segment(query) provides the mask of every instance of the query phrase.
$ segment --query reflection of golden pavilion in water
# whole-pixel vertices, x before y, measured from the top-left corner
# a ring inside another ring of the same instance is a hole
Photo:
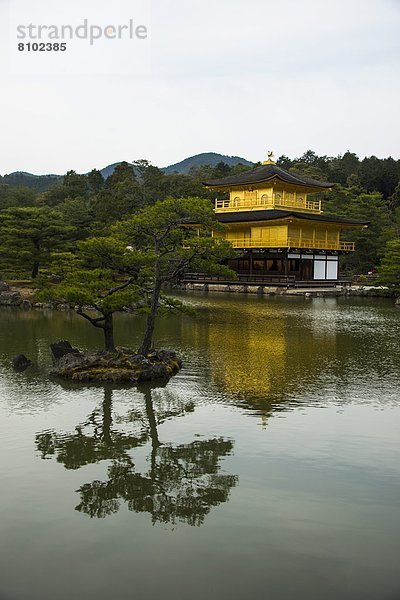
[[[285,332],[285,324],[282,318],[276,319],[268,326],[268,330],[256,327],[256,323],[252,323],[250,315],[241,313],[239,322],[232,327],[232,323],[226,323],[213,324],[209,331],[209,346],[211,354],[211,361],[214,380],[220,388],[230,394],[245,396],[251,398],[268,398],[277,382],[277,378],[285,369],[286,356],[287,350]]]
[[[207,319],[194,322],[190,337],[191,345],[208,348],[211,376],[218,389],[232,397],[256,407],[261,415],[268,416],[275,404],[295,399],[315,383],[318,378],[324,375],[325,361],[336,358],[336,330],[333,314],[329,325],[323,318],[327,311],[323,310],[324,300],[318,300],[314,307],[313,301],[295,300],[296,304],[293,309],[278,300],[252,297],[250,301],[239,301],[212,295],[212,304],[218,308],[215,312],[212,308]]]

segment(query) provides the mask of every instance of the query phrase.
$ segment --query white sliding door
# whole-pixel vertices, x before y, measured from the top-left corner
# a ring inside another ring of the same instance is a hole
[[[325,259],[323,260],[314,260],[314,280],[325,280],[326,278],[326,261]]]
[[[326,278],[330,280],[337,280],[338,276],[338,261],[337,259],[335,260],[328,260],[327,263],[327,273]]]

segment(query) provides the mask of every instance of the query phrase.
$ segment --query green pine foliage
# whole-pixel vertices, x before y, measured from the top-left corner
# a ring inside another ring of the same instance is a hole
[[[24,277],[30,275],[33,279],[37,277],[40,268],[49,264],[52,253],[65,245],[68,238],[74,229],[66,223],[61,212],[45,206],[41,207],[8,208],[0,212],[0,245],[2,259],[0,268],[3,277],[9,272]]]
[[[140,271],[143,266],[143,259],[138,253],[127,247],[126,243],[116,237],[96,237],[77,243],[75,253],[71,256],[65,256],[65,263],[74,265],[72,269],[64,266],[61,283],[52,283],[51,279],[44,283],[44,288],[38,297],[48,300],[54,300],[67,303],[75,307],[76,312],[96,327],[103,330],[105,348],[110,351],[115,350],[113,315],[128,308],[133,309],[140,303],[143,291],[144,279]]]
[[[163,285],[177,282],[184,272],[189,269],[211,274],[224,275],[232,279],[236,275],[221,263],[233,255],[232,247],[225,239],[211,236],[211,229],[217,229],[212,208],[207,200],[199,198],[185,198],[181,199],[167,198],[143,209],[129,219],[121,222],[114,229],[123,241],[128,244],[132,251],[141,255],[146,282],[143,295],[147,312],[147,324],[139,352],[145,355],[151,350],[156,317],[161,309],[176,310],[182,306],[173,299],[163,294]]]
[[[0,277],[7,278],[34,275],[37,270],[54,271],[57,267],[56,255],[75,252],[77,241],[107,236],[110,227],[122,220],[128,220],[142,210],[168,198],[202,198],[212,207],[215,192],[205,188],[202,182],[235,174],[250,167],[243,164],[230,165],[221,160],[215,164],[195,165],[188,174],[161,170],[143,159],[132,164],[120,163],[106,180],[97,169],[83,176],[70,169],[64,177],[52,178],[50,186],[26,186],[26,178],[0,178]],[[342,258],[342,268],[350,274],[362,274],[374,267],[379,267],[389,241],[398,238],[400,233],[400,161],[389,158],[380,159],[374,156],[360,160],[356,154],[348,151],[336,157],[319,156],[310,149],[301,156],[293,159],[286,156],[279,157],[277,164],[288,170],[299,171],[308,176],[336,184],[332,191],[322,194],[324,213],[369,221],[369,229],[343,231],[343,239],[356,242],[356,252]]]
[[[392,285],[400,289],[400,237],[395,238],[387,243],[385,254],[378,272],[379,274],[379,281],[384,284],[388,285]]]
[[[234,273],[219,263],[233,254],[229,243],[222,239],[210,237],[211,226],[215,228],[212,208],[207,200],[197,198],[179,199],[170,198],[143,209],[129,219],[116,224],[107,237],[93,237],[76,243],[76,253],[60,257],[61,269],[56,272],[61,276],[61,283],[54,283],[51,278],[44,285],[44,290],[39,294],[43,299],[60,301],[75,306],[76,312],[94,326],[103,330],[106,350],[115,350],[113,315],[126,309],[142,311],[147,315],[147,326],[139,352],[145,355],[150,351],[156,317],[160,310],[178,310],[183,306],[174,299],[162,294],[162,284],[176,281],[187,267],[215,274],[225,274],[234,278]],[[91,312],[88,307],[95,309],[95,313]]]

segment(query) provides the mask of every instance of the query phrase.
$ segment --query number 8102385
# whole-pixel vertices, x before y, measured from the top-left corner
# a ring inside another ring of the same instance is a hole
[[[59,51],[63,52],[67,50],[67,43],[33,43],[27,42],[29,43],[18,43],[18,50],[22,52],[23,51],[43,52],[50,51],[58,52]]]

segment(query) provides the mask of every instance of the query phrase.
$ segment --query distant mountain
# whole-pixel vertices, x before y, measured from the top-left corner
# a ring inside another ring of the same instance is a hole
[[[250,167],[253,166],[253,163],[241,157],[224,155],[217,153],[210,152],[208,153],[203,153],[187,158],[180,162],[160,169],[166,173],[171,173],[176,172],[182,174],[188,174],[193,167],[198,167],[205,165],[216,166],[218,163],[223,162],[230,166],[234,166],[240,163]]]
[[[243,158],[235,156],[229,156],[211,152],[209,153],[203,153],[189,157],[178,163],[165,167],[161,167],[160,170],[167,174],[171,173],[188,174],[193,167],[199,167],[205,165],[216,166],[218,163],[223,162],[230,166],[234,166],[240,163],[250,167],[253,166],[253,163]],[[111,175],[116,167],[122,163],[118,162],[110,165],[100,170],[101,174],[106,178]]]
[[[165,167],[160,169],[166,173],[173,173],[188,174],[193,167],[198,167],[205,165],[215,166],[222,161],[231,167],[240,163],[250,167],[254,164],[243,158],[235,156],[229,156],[211,152],[209,153],[203,153],[189,157],[178,163]],[[39,192],[46,191],[53,185],[61,181],[63,175],[48,174],[50,175],[36,175],[21,171],[17,171],[0,177],[0,183],[7,184],[13,186],[24,186],[32,188]],[[105,179],[110,176],[121,162],[116,162],[99,170]]]
[[[6,184],[12,186],[22,186],[31,188],[39,192],[42,192],[47,190],[53,185],[61,180],[62,176],[53,174],[38,176],[40,175],[35,175],[25,172],[20,171],[7,174],[2,177],[0,175],[0,183]]]
[[[104,178],[105,179],[106,179],[111,175],[112,175],[116,167],[120,165],[122,161],[121,162],[117,162],[107,166],[102,169],[100,169],[100,172]],[[127,160],[126,162],[132,166],[133,166],[131,162],[130,164]]]

